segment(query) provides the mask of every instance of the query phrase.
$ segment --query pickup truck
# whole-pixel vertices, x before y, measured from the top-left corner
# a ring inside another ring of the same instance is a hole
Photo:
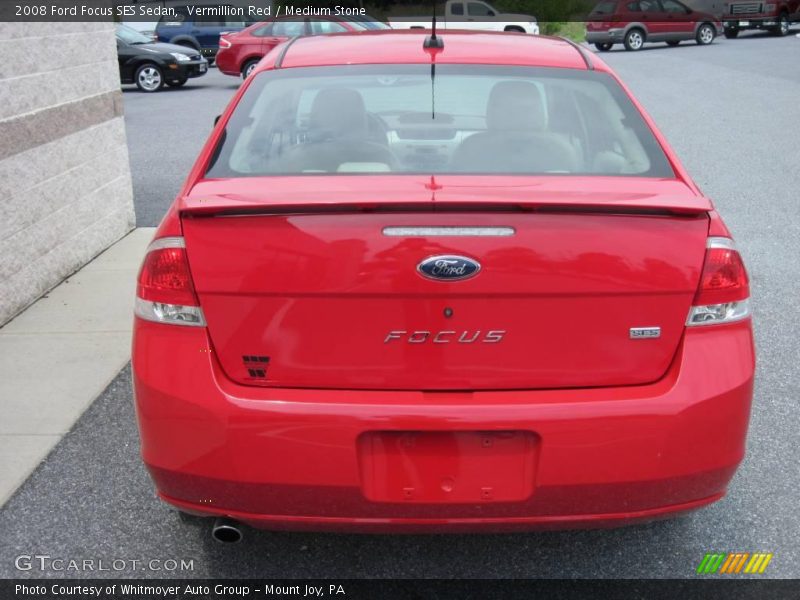
[[[514,14],[503,14],[487,3],[479,0],[450,0],[445,4],[444,15],[437,15],[437,27],[443,29],[499,31],[526,33],[535,35],[539,35],[539,27],[536,18],[530,15]],[[431,25],[431,15],[415,17],[401,17],[389,20],[390,26],[394,29],[429,29]]]
[[[775,35],[784,36],[788,34],[792,23],[800,21],[800,0],[760,0],[756,1],[727,2],[722,16],[725,37],[731,39],[736,38],[741,30],[760,29],[771,31]]]

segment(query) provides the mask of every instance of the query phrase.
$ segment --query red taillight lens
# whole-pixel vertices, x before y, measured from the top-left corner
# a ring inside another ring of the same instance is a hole
[[[740,255],[728,238],[710,238],[697,295],[694,302],[695,305],[715,304],[743,300],[749,297],[749,282],[746,270]]]
[[[168,237],[156,240],[150,245],[139,273],[137,289],[136,314],[141,318],[152,321],[184,325],[204,325],[205,323],[194,288],[184,245],[183,237]]]
[[[219,42],[219,48],[222,49],[226,49],[231,47],[231,42],[225,38],[224,37],[220,37]]]
[[[165,247],[150,250],[145,258],[139,274],[137,290],[137,295],[140,299],[190,306],[198,305],[186,257],[185,247]]]
[[[741,320],[750,316],[749,297],[749,280],[741,257],[730,238],[712,237],[708,239],[704,264],[700,279],[700,284],[687,320],[687,325],[707,325],[727,323]]]

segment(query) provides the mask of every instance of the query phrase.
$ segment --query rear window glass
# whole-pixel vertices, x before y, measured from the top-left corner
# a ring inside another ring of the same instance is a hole
[[[228,123],[206,174],[208,178],[265,175],[353,173],[593,174],[673,177],[673,172],[663,152],[636,108],[614,79],[604,73],[566,69],[449,65],[438,65],[433,79],[429,65],[369,65],[281,69],[257,74]]]
[[[303,35],[305,26],[303,21],[287,20],[280,21],[276,21],[273,26],[271,35],[282,37],[293,37]]]
[[[592,11],[591,15],[609,15],[614,13],[616,8],[617,2],[615,1],[608,2],[601,2],[596,5]],[[628,5],[630,9],[633,4],[639,4],[635,2]],[[635,8],[630,10],[636,10]]]

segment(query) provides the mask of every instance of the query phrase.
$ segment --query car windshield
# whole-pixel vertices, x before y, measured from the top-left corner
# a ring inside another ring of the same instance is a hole
[[[631,100],[611,76],[594,71],[474,65],[438,65],[433,78],[430,65],[370,65],[281,69],[257,74],[228,123],[207,173],[208,178],[284,174],[353,173],[590,174],[670,177],[674,174],[662,150]]]
[[[127,44],[143,44],[152,43],[152,39],[147,37],[130,27],[123,25],[116,25],[116,37]]]

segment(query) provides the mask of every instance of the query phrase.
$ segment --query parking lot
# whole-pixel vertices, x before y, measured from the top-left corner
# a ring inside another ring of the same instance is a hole
[[[800,485],[800,451],[797,446],[800,342],[797,336],[799,222],[797,218],[798,194],[797,107],[800,96],[800,38],[745,34],[735,41],[722,40],[703,48],[687,43],[672,49],[659,44],[636,53],[617,50],[601,55],[619,73],[665,133],[693,177],[723,212],[750,269],[759,365],[747,457],[723,501],[679,519],[614,530],[555,532],[504,535],[394,536],[246,532],[243,543],[225,546],[210,539],[210,525],[182,524],[176,513],[155,499],[152,485],[139,459],[129,368],[125,368],[0,513],[4,542],[0,551],[0,577],[83,575],[50,569],[18,572],[13,565],[16,555],[41,554],[56,558],[143,561],[120,571],[95,572],[96,576],[275,577],[617,577],[690,578],[705,552],[774,552],[767,574],[772,577],[800,577],[800,551],[796,488]],[[173,199],[211,127],[241,81],[213,70],[183,87],[146,95],[126,85],[124,99],[138,226],[155,226]],[[148,560],[192,559],[192,569],[176,573]]]

